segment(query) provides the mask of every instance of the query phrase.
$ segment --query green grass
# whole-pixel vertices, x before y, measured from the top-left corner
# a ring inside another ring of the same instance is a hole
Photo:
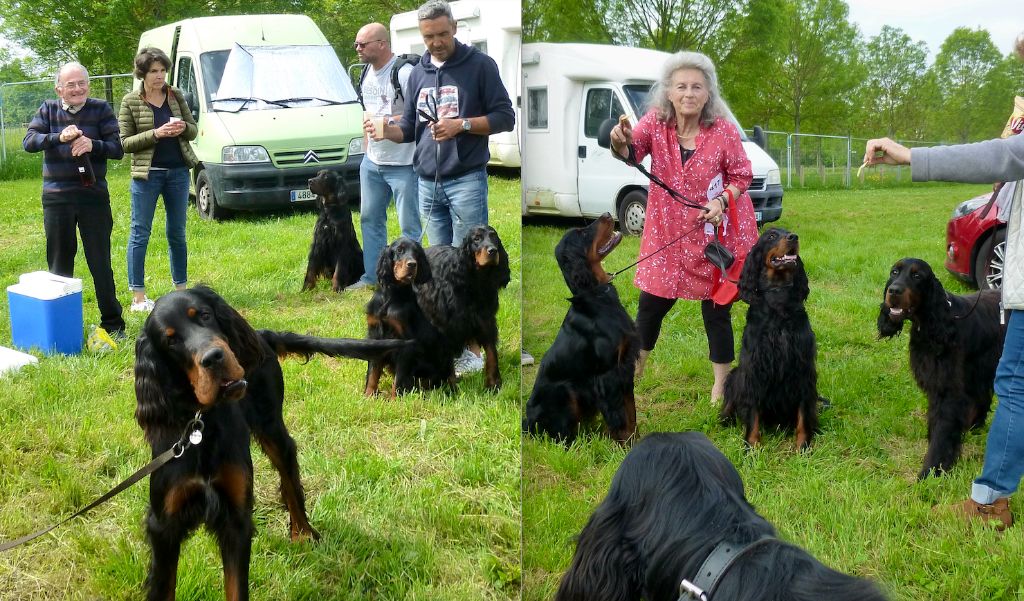
[[[969,529],[951,516],[932,513],[932,506],[953,504],[969,495],[971,481],[981,470],[985,433],[968,434],[961,461],[947,477],[915,482],[926,447],[925,398],[913,382],[908,366],[906,334],[890,341],[876,341],[875,321],[889,267],[898,258],[914,255],[930,262],[948,289],[963,294],[967,289],[947,275],[943,266],[946,222],[955,203],[986,191],[983,186],[917,185],[909,188],[853,191],[787,191],[780,225],[798,233],[812,291],[806,306],[817,337],[819,391],[832,400],[810,453],[796,454],[791,436],[767,431],[758,450],[744,453],[741,428],[719,426],[709,395],[712,377],[697,303],[679,302],[666,319],[661,336],[636,387],[639,432],[698,430],[706,433],[737,467],[745,481],[748,500],[778,528],[783,537],[808,549],[825,563],[843,571],[877,580],[897,600],[1024,599],[1024,529],[1014,528],[1001,535],[986,529]],[[625,452],[605,437],[584,437],[568,450],[549,441],[527,440],[523,446],[524,601],[550,600],[574,550],[574,539],[606,489]],[[539,359],[554,339],[566,309],[567,292],[551,253],[565,227],[580,223],[548,222],[523,227],[524,347]],[[609,272],[629,264],[637,257],[638,238],[626,239],[604,263]],[[628,312],[635,315],[638,295],[629,270],[615,281]],[[733,312],[738,343],[747,307],[738,303]],[[528,395],[536,375],[536,367],[523,369],[524,395]]]
[[[511,257],[513,281],[501,295],[499,353],[504,385],[498,394],[484,393],[481,374],[461,380],[457,393],[411,394],[396,400],[361,397],[365,363],[339,359],[285,360],[285,420],[297,442],[311,521],[324,537],[318,544],[291,544],[275,472],[265,457],[254,448],[256,509],[250,588],[254,599],[420,600],[517,599],[520,586],[520,475],[519,400],[520,292],[519,180],[504,174],[490,179],[490,222],[500,232]],[[0,382],[0,539],[5,541],[53,523],[94,499],[150,460],[149,450],[134,419],[133,339],[113,353],[47,357]],[[202,222],[190,208],[187,226],[190,280],[210,284],[257,327],[331,336],[365,337],[364,307],[371,292],[335,294],[323,280],[313,293],[299,293],[315,214],[310,212],[252,215],[224,222]],[[148,499],[148,482],[142,482],[94,511],[25,546],[0,555],[0,600],[139,599],[149,559],[142,522]],[[0,212],[0,273],[5,286],[15,282],[18,274],[46,268],[40,204],[40,181],[37,177],[5,183]],[[202,530],[185,544],[179,569],[179,599],[222,599],[221,561],[214,541]],[[129,214],[127,166],[123,161],[110,178],[114,216],[113,267],[121,301],[127,303],[125,252]],[[147,289],[152,298],[171,289],[162,209],[158,211],[147,259]],[[98,322],[98,310],[84,258],[79,252],[75,275],[83,278],[85,327]],[[0,309],[0,344],[11,345],[6,301]],[[138,332],[144,317],[126,312],[129,332]],[[393,209],[388,222],[391,237],[399,233]]]

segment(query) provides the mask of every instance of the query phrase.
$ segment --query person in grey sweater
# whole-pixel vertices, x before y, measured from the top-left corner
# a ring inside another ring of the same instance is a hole
[[[1024,345],[1024,251],[1022,185],[1017,185],[1011,200],[1007,231],[1002,293],[1003,308],[1010,311],[1002,355],[996,372],[995,389],[999,401],[988,434],[982,474],[973,483],[970,497],[953,509],[968,519],[995,521],[999,531],[1014,523],[1008,499],[1018,488],[1024,472]],[[864,164],[910,165],[913,181],[950,181],[972,183],[1024,180],[1024,135],[1013,136],[971,144],[909,149],[887,138],[869,140],[866,146]],[[1024,33],[1016,41],[1016,53],[1024,61]]]

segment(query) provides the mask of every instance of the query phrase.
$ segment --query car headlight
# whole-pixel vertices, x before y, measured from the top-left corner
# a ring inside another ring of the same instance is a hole
[[[364,141],[362,137],[358,138],[352,138],[350,142],[348,151],[349,155],[364,154]]]
[[[227,146],[222,148],[222,163],[251,163],[270,162],[269,156],[266,150],[261,146]]]
[[[952,213],[951,219],[956,219],[971,213],[988,202],[989,197],[981,196],[963,202],[956,206]]]
[[[772,169],[767,172],[766,179],[766,185],[781,185],[781,174],[779,169]]]

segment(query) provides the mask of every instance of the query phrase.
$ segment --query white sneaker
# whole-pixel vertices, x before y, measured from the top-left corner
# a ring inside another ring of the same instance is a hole
[[[484,367],[484,362],[483,358],[476,355],[468,349],[464,349],[462,355],[455,359],[454,363],[456,375],[461,377],[463,375],[482,371]]]
[[[368,288],[373,288],[373,285],[361,279],[356,282],[344,288],[344,291],[355,291]]]
[[[136,312],[147,313],[151,312],[154,306],[155,302],[147,297],[145,297],[143,301],[137,302],[133,302],[130,307],[130,312]]]
[[[526,350],[521,350],[521,366],[527,366],[532,365],[536,362],[533,356],[525,351]]]

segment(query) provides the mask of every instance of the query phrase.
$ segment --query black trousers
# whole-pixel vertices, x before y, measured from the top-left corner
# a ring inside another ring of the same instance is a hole
[[[93,279],[95,293],[101,316],[101,327],[110,332],[123,332],[125,328],[121,306],[117,298],[111,263],[111,237],[113,221],[109,202],[95,203],[43,205],[43,217],[48,268],[51,273],[67,277],[73,277],[77,245],[76,227],[80,234],[88,267]]]
[[[709,347],[709,359],[715,363],[730,363],[735,359],[734,338],[731,323],[731,305],[717,305],[711,300],[703,300],[700,305]],[[649,351],[653,349],[659,336],[664,317],[675,304],[677,299],[667,299],[641,291],[636,319],[636,324],[641,340],[641,349]]]

